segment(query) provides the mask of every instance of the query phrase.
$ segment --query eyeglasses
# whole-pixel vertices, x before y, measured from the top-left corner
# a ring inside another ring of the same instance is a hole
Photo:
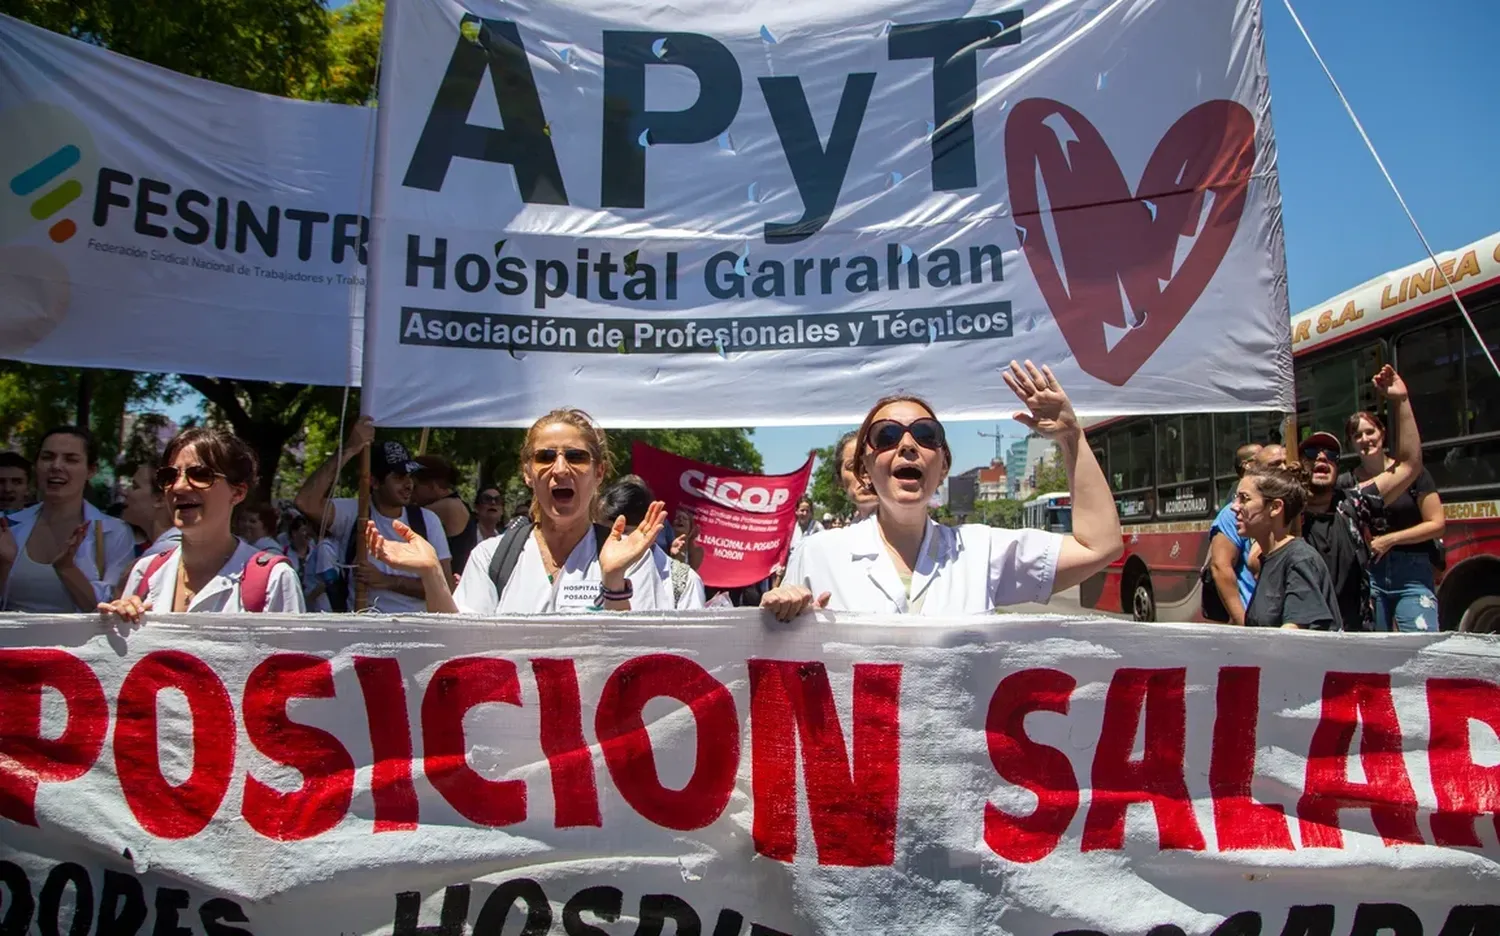
[[[500,496],[491,494],[480,494],[476,500],[476,504],[485,506],[492,505],[500,504]]]
[[[217,479],[227,477],[223,474],[215,471],[210,467],[199,464],[180,469],[174,466],[164,466],[156,470],[154,477],[156,489],[165,492],[176,484],[179,476],[185,477],[189,487],[199,490],[205,490],[213,486]]]
[[[568,464],[574,466],[585,466],[590,464],[592,460],[592,455],[587,449],[577,448],[558,449],[554,448],[536,449],[532,454],[532,463],[538,468],[546,468],[554,465],[560,455]]]
[[[1338,450],[1332,448],[1320,446],[1309,446],[1300,450],[1301,456],[1308,461],[1316,461],[1319,456],[1325,456],[1329,462],[1337,463],[1339,459],[1340,454]]]
[[[870,445],[876,453],[881,453],[898,447],[905,435],[909,433],[918,445],[929,450],[939,450],[945,443],[945,434],[942,425],[935,419],[928,417],[922,417],[907,425],[891,419],[880,420],[872,424],[867,437]]]

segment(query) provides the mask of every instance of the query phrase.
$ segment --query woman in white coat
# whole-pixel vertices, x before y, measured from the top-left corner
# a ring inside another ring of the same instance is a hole
[[[98,467],[91,434],[79,427],[59,427],[46,433],[40,443],[34,470],[41,502],[9,517],[0,530],[0,578],[4,582],[5,610],[38,613],[74,613],[93,610],[97,603],[113,599],[115,587],[135,557],[133,532],[122,521],[106,516],[83,498],[85,489]]]
[[[489,614],[603,610],[671,610],[675,605],[670,581],[664,581],[653,564],[638,561],[650,551],[664,524],[664,503],[652,502],[638,526],[627,534],[625,516],[613,517],[608,525],[596,524],[600,485],[611,465],[606,433],[581,409],[558,409],[543,416],[529,429],[521,450],[521,473],[533,496],[529,518],[518,519],[503,535],[480,542],[472,551],[455,590],[450,592],[431,545],[400,522],[394,528],[405,542],[386,540],[370,524],[366,532],[369,555],[382,563],[421,575],[428,611],[439,613]]]
[[[303,594],[295,572],[284,556],[263,551],[236,536],[232,529],[235,506],[243,501],[254,484],[259,463],[253,450],[239,437],[215,429],[193,428],[179,434],[168,445],[154,481],[164,494],[182,538],[178,547],[137,560],[120,598],[97,605],[101,614],[138,624],[147,611],[242,613],[262,611],[288,613],[304,612]]]
[[[1013,361],[1004,379],[1028,409],[1014,418],[1058,444],[1070,485],[1074,532],[1067,536],[1036,530],[1006,530],[975,524],[952,528],[935,523],[928,515],[928,504],[952,466],[943,428],[926,402],[911,396],[886,397],[872,408],[857,433],[860,472],[879,500],[876,514],[856,524],[806,539],[791,557],[782,586],[767,593],[760,604],[782,620],[790,620],[815,605],[837,610],[928,615],[982,614],[1008,604],[1047,601],[1052,594],[1079,584],[1105,567],[1124,551],[1119,519],[1109,484],[1087,444],[1067,396],[1048,367],[1038,369],[1028,361],[1024,367]]]

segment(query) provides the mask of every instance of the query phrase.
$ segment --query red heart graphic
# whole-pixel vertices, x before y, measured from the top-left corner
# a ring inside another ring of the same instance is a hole
[[[1028,99],[1017,104],[1004,130],[1007,173],[1016,224],[1024,231],[1023,249],[1039,287],[1075,357],[1085,372],[1122,387],[1171,334],[1205,289],[1228,250],[1241,217],[1255,157],[1254,119],[1248,110],[1234,101],[1216,100],[1200,104],[1177,120],[1158,143],[1133,194],[1106,142],[1087,118],[1069,106],[1049,99]],[[1044,227],[1037,182],[1038,168],[1050,201],[1050,215],[1060,257],[1054,257]],[[1180,236],[1198,236],[1176,273],[1172,272]],[[1111,350],[1106,344],[1105,323],[1128,330]],[[1127,322],[1122,290],[1138,319]],[[1205,191],[1213,193],[1213,205],[1202,219]],[[1071,141],[1059,137],[1059,121],[1071,130]]]

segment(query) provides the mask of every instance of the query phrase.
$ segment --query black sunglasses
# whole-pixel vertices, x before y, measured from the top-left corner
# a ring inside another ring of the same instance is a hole
[[[492,494],[480,494],[476,500],[476,504],[481,505],[495,505],[500,503],[500,496]]]
[[[584,466],[590,464],[592,460],[592,455],[587,449],[575,448],[558,449],[554,448],[545,448],[535,450],[532,455],[532,462],[538,469],[553,466],[560,454],[570,466]]]
[[[180,475],[185,477],[190,488],[204,491],[212,486],[216,480],[226,476],[205,465],[194,465],[182,469],[172,466],[164,466],[157,469],[154,475],[154,480],[157,490],[165,492],[175,485]]]
[[[905,435],[909,433],[918,445],[929,450],[939,450],[945,443],[945,435],[943,427],[935,418],[924,417],[907,424],[888,419],[880,420],[872,424],[867,436],[869,444],[876,454],[898,447]]]
[[[1329,447],[1321,446],[1309,446],[1300,450],[1301,457],[1309,461],[1315,461],[1319,455],[1325,455],[1330,462],[1338,463],[1340,454],[1338,450]]]

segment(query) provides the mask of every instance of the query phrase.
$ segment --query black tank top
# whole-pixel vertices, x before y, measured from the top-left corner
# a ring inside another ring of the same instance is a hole
[[[468,509],[468,523],[458,534],[446,537],[451,555],[452,568],[455,573],[463,574],[469,556],[478,541],[477,530],[477,519],[474,511],[465,504]],[[457,493],[450,493],[439,500],[451,498],[463,501]]]

